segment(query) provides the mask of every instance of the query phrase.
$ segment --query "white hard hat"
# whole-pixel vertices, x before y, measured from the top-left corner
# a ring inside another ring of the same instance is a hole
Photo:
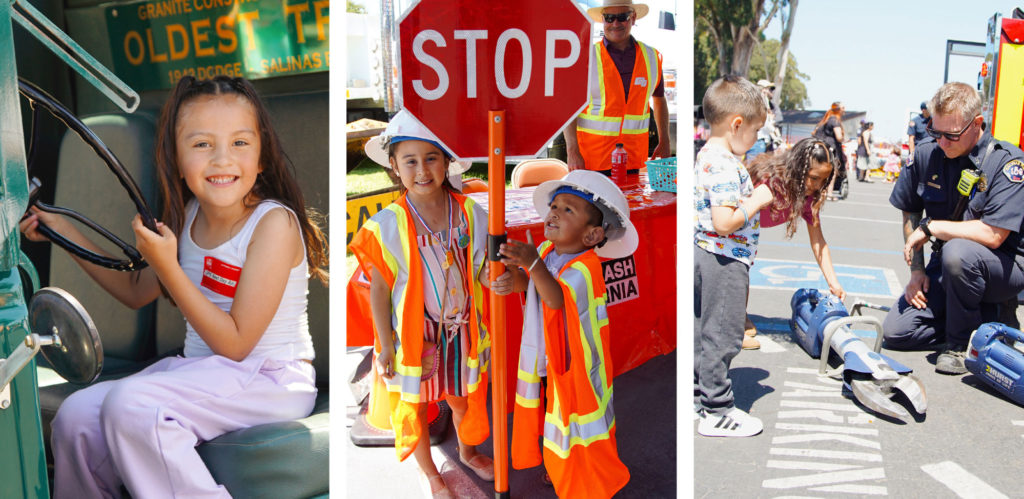
[[[441,145],[437,137],[412,116],[412,114],[403,109],[392,118],[383,132],[379,135],[371,139],[365,144],[364,149],[368,157],[375,162],[387,168],[391,168],[387,148],[390,143],[395,143],[406,140],[422,140],[433,144],[453,160],[449,165],[448,170],[449,174],[462,174],[472,166],[472,162],[464,161],[457,161],[452,154]]]
[[[622,258],[630,255],[636,250],[639,241],[637,231],[629,219],[628,203],[623,193],[608,177],[598,172],[585,170],[575,170],[570,172],[561,179],[543,182],[535,190],[533,196],[534,206],[541,218],[545,218],[550,209],[549,205],[555,193],[560,187],[567,186],[584,193],[592,195],[594,204],[604,215],[603,223],[607,240],[602,246],[594,248],[597,255],[603,258]]]

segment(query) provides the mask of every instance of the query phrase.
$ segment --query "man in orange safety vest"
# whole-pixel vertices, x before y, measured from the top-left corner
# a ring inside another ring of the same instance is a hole
[[[657,50],[634,39],[630,33],[635,22],[650,11],[647,5],[626,0],[604,0],[602,6],[588,9],[588,15],[596,22],[603,22],[603,38],[592,46],[587,107],[562,131],[566,141],[567,161],[570,170],[585,169],[609,173],[611,153],[619,142],[623,144],[628,156],[627,171],[633,173],[640,168],[648,158],[648,131],[652,112],[658,134],[658,143],[651,157],[665,157],[670,156],[669,115],[662,74],[662,56]]]

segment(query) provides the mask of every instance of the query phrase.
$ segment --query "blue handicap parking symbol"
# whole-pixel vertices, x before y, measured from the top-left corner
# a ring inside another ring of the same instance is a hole
[[[750,269],[750,287],[762,289],[795,290],[801,288],[812,288],[828,290],[828,286],[816,263],[784,260],[758,259]],[[903,293],[903,289],[893,270],[887,268],[845,265],[833,265],[841,284],[848,294],[870,297],[894,298]]]

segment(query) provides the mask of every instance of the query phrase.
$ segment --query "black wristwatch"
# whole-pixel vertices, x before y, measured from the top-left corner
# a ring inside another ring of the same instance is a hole
[[[934,237],[929,229],[928,225],[931,221],[931,217],[924,217],[920,222],[918,226],[925,234],[929,238]]]

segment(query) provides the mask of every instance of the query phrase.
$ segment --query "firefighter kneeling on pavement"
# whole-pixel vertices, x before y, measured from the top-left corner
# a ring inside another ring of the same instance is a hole
[[[927,104],[933,118],[927,133],[931,136],[917,144],[912,163],[904,168],[892,191],[889,203],[903,211],[904,256],[911,269],[911,277],[904,294],[892,308],[884,322],[885,347],[892,349],[940,349],[935,371],[953,375],[966,373],[964,357],[970,335],[982,322],[995,321],[1012,322],[1017,296],[1024,288],[1024,242],[1021,237],[1024,214],[1024,153],[1016,146],[993,138],[985,129],[981,100],[977,91],[967,84],[954,82],[943,85]],[[923,246],[933,240],[931,258],[924,266]]]

